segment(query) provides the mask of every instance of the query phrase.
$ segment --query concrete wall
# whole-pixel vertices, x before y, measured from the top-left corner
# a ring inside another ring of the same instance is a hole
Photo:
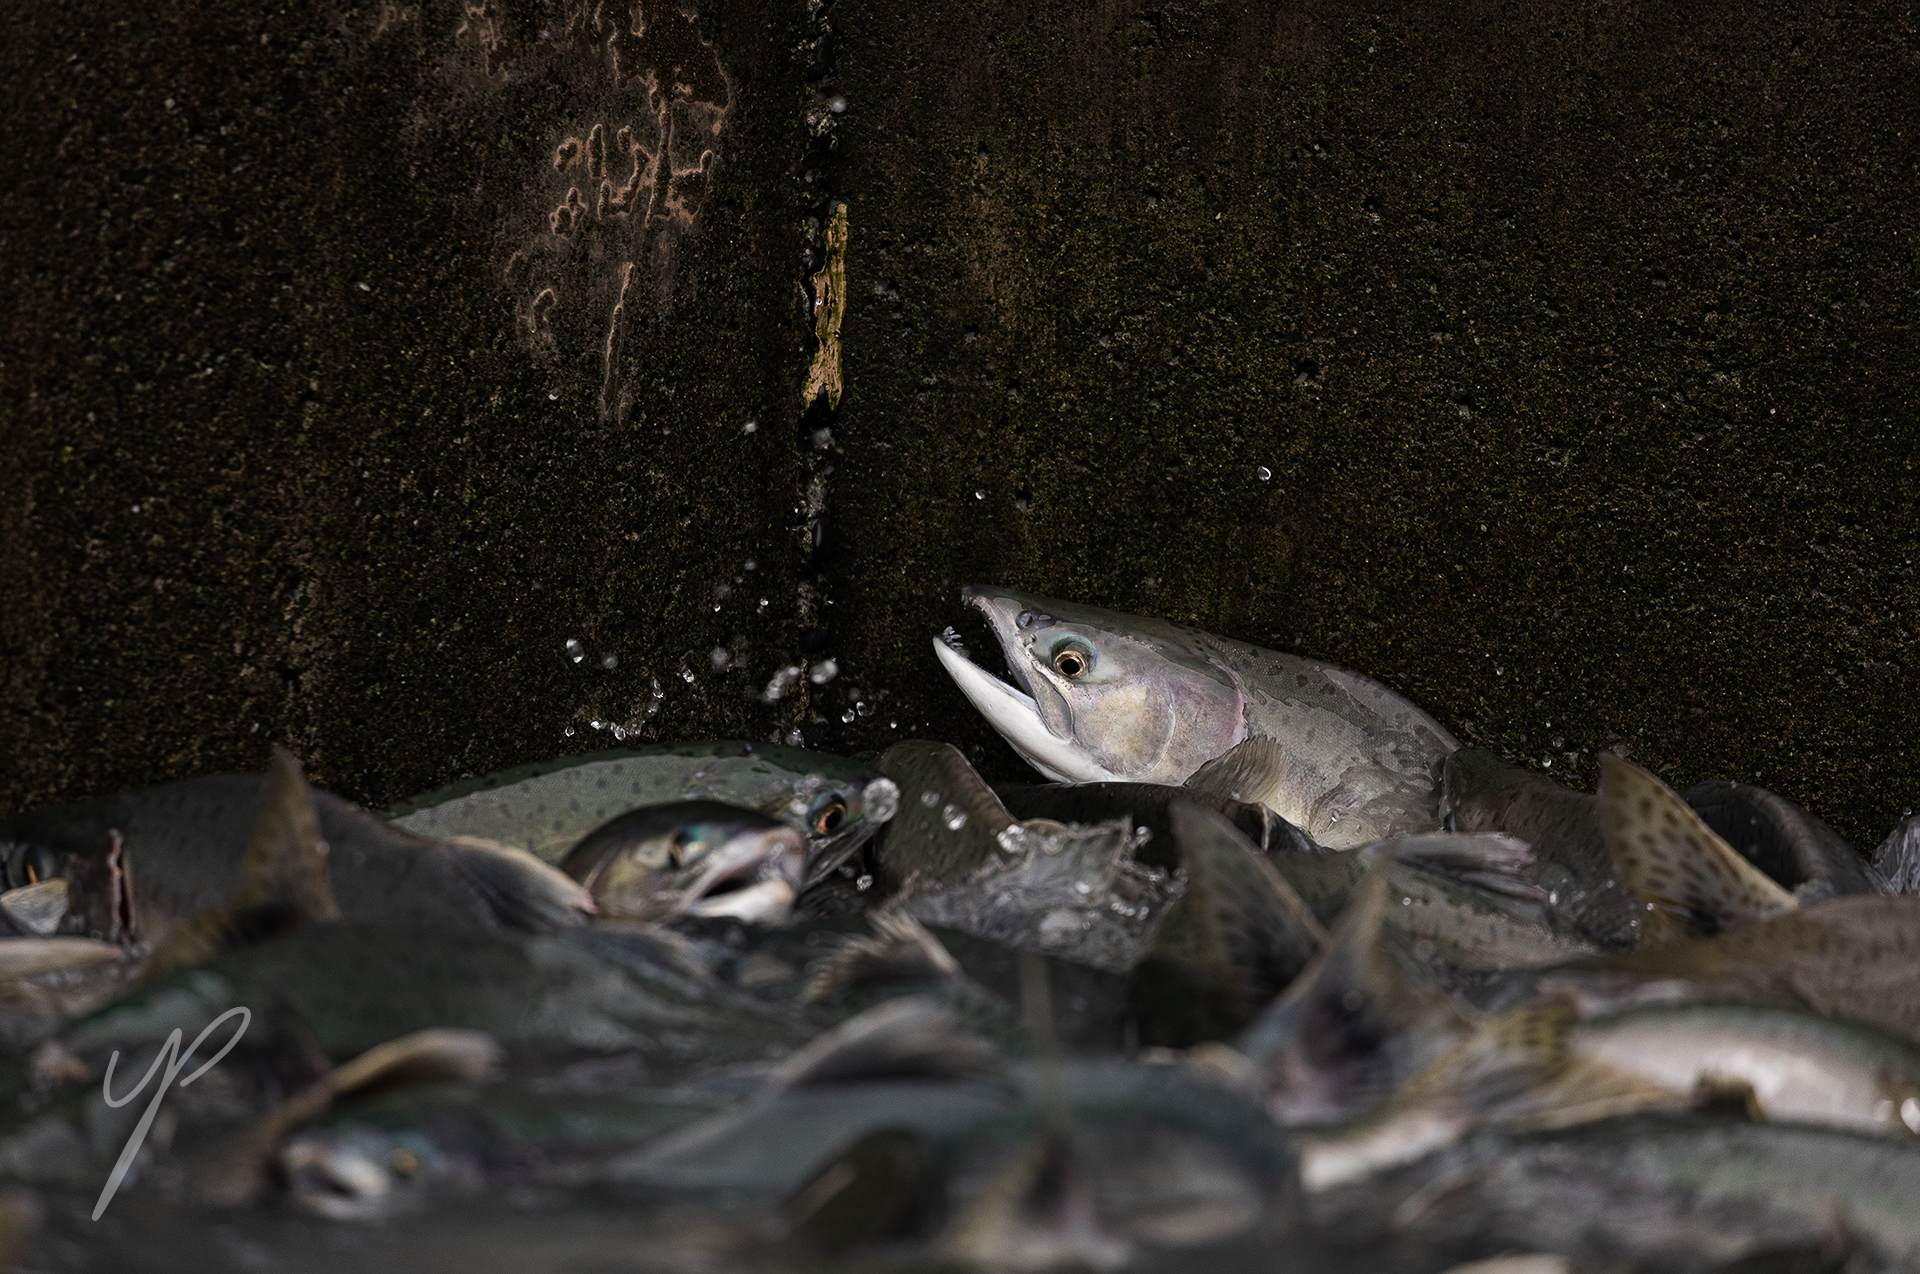
[[[613,740],[595,718],[653,740],[792,732],[844,752],[923,733],[967,743],[990,772],[1020,771],[936,671],[927,637],[960,617],[956,587],[986,581],[1158,614],[1351,665],[1403,689],[1461,734],[1590,782],[1596,749],[1621,746],[1680,785],[1715,773],[1775,786],[1869,847],[1916,796],[1914,504],[1920,37],[1906,8],[1625,4],[906,5],[643,7],[639,28],[582,5],[440,1],[299,15],[181,6],[173,17],[114,3],[20,13],[8,25],[0,263],[16,301],[0,365],[4,807],[260,762],[268,739],[287,741],[335,791],[377,803],[468,772]],[[849,209],[843,400],[801,413],[811,323],[803,290],[832,204]],[[764,702],[776,671],[831,656],[840,677]]]

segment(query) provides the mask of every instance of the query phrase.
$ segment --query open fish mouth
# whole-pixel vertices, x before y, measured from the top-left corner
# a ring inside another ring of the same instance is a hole
[[[1026,672],[1010,654],[1006,656],[1010,674],[1022,684],[1016,685],[985,670],[968,656],[957,634],[951,627],[934,640],[935,653],[946,671],[969,701],[1026,761],[1053,781],[1072,783],[1110,781],[1118,778],[1093,761],[1073,740],[1053,735],[1042,718]],[[981,612],[1004,654],[1013,648],[1008,633],[1001,631],[1012,623],[1011,617],[1002,613],[989,592],[970,586],[962,590],[962,602]]]
[[[682,894],[675,910],[683,914],[710,918],[727,917],[755,923],[778,923],[786,919],[798,897],[805,869],[806,850],[801,836],[791,828],[782,827],[735,838],[715,858]]]

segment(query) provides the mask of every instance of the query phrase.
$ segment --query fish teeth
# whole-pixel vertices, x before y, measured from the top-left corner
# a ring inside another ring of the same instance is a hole
[[[971,662],[971,657],[961,637],[954,627],[950,625],[939,635],[939,639],[951,649]]]

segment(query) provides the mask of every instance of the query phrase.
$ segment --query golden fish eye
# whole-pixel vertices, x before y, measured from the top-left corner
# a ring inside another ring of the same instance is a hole
[[[829,835],[843,824],[846,809],[845,803],[838,798],[834,798],[813,812],[811,823],[812,828],[818,835]]]
[[[1070,679],[1080,677],[1088,671],[1091,661],[1088,652],[1080,646],[1069,644],[1060,647],[1055,650],[1052,657],[1053,666],[1061,675]]]

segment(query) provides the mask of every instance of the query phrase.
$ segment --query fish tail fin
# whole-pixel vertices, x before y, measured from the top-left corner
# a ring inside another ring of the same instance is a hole
[[[1186,874],[1185,892],[1159,918],[1149,955],[1136,972],[1133,1000],[1145,1042],[1179,1047],[1236,1034],[1260,1008],[1282,992],[1328,944],[1328,936],[1305,902],[1234,825],[1216,810],[1191,802],[1179,802],[1170,811],[1172,830]]]
[[[974,1197],[955,1216],[936,1242],[937,1255],[973,1268],[1032,1269],[1072,1266],[1102,1271],[1120,1268],[1131,1256],[1131,1243],[1099,1227],[1085,1170],[1081,1165],[1071,1135],[1056,1128],[1037,1133],[998,1168]]]
[[[769,1096],[785,1091],[867,1080],[913,1078],[959,1079],[995,1075],[1001,1062],[986,1043],[963,1029],[952,1009],[928,997],[910,996],[885,1001],[825,1031],[785,1059],[769,1077],[762,1095]]]
[[[874,931],[872,938],[856,937],[846,940],[837,952],[815,963],[802,998],[813,1003],[861,986],[887,981],[940,982],[960,975],[960,967],[941,942],[916,919],[898,906],[887,906],[869,914],[868,922]]]
[[[1274,1119],[1287,1124],[1342,1121],[1374,1106],[1427,1058],[1466,1033],[1472,1024],[1467,1012],[1435,988],[1416,982],[1417,972],[1391,947],[1385,925],[1391,893],[1391,858],[1383,855],[1355,887],[1325,949],[1248,1028],[1238,1047],[1251,1061],[1255,1087]]]
[[[1909,895],[1920,894],[1920,816],[1910,816],[1899,823],[1875,851],[1871,861],[1871,868],[1885,884],[1889,893]]]
[[[543,933],[581,923],[596,910],[590,895],[578,882],[523,849],[479,837],[455,836],[443,842],[460,874],[503,928],[526,932]]]
[[[1797,899],[1732,849],[1674,792],[1648,771],[1612,754],[1602,754],[1599,790],[1603,835],[1624,884],[1647,906],[1641,921],[1639,947],[1653,947],[1685,937],[1703,935],[1798,908]]]
[[[1399,866],[1415,868],[1446,879],[1487,898],[1496,905],[1524,919],[1544,925],[1552,924],[1549,892],[1521,874],[1534,860],[1527,842],[1506,834],[1433,832],[1400,836],[1382,845],[1380,852],[1388,852]]]

